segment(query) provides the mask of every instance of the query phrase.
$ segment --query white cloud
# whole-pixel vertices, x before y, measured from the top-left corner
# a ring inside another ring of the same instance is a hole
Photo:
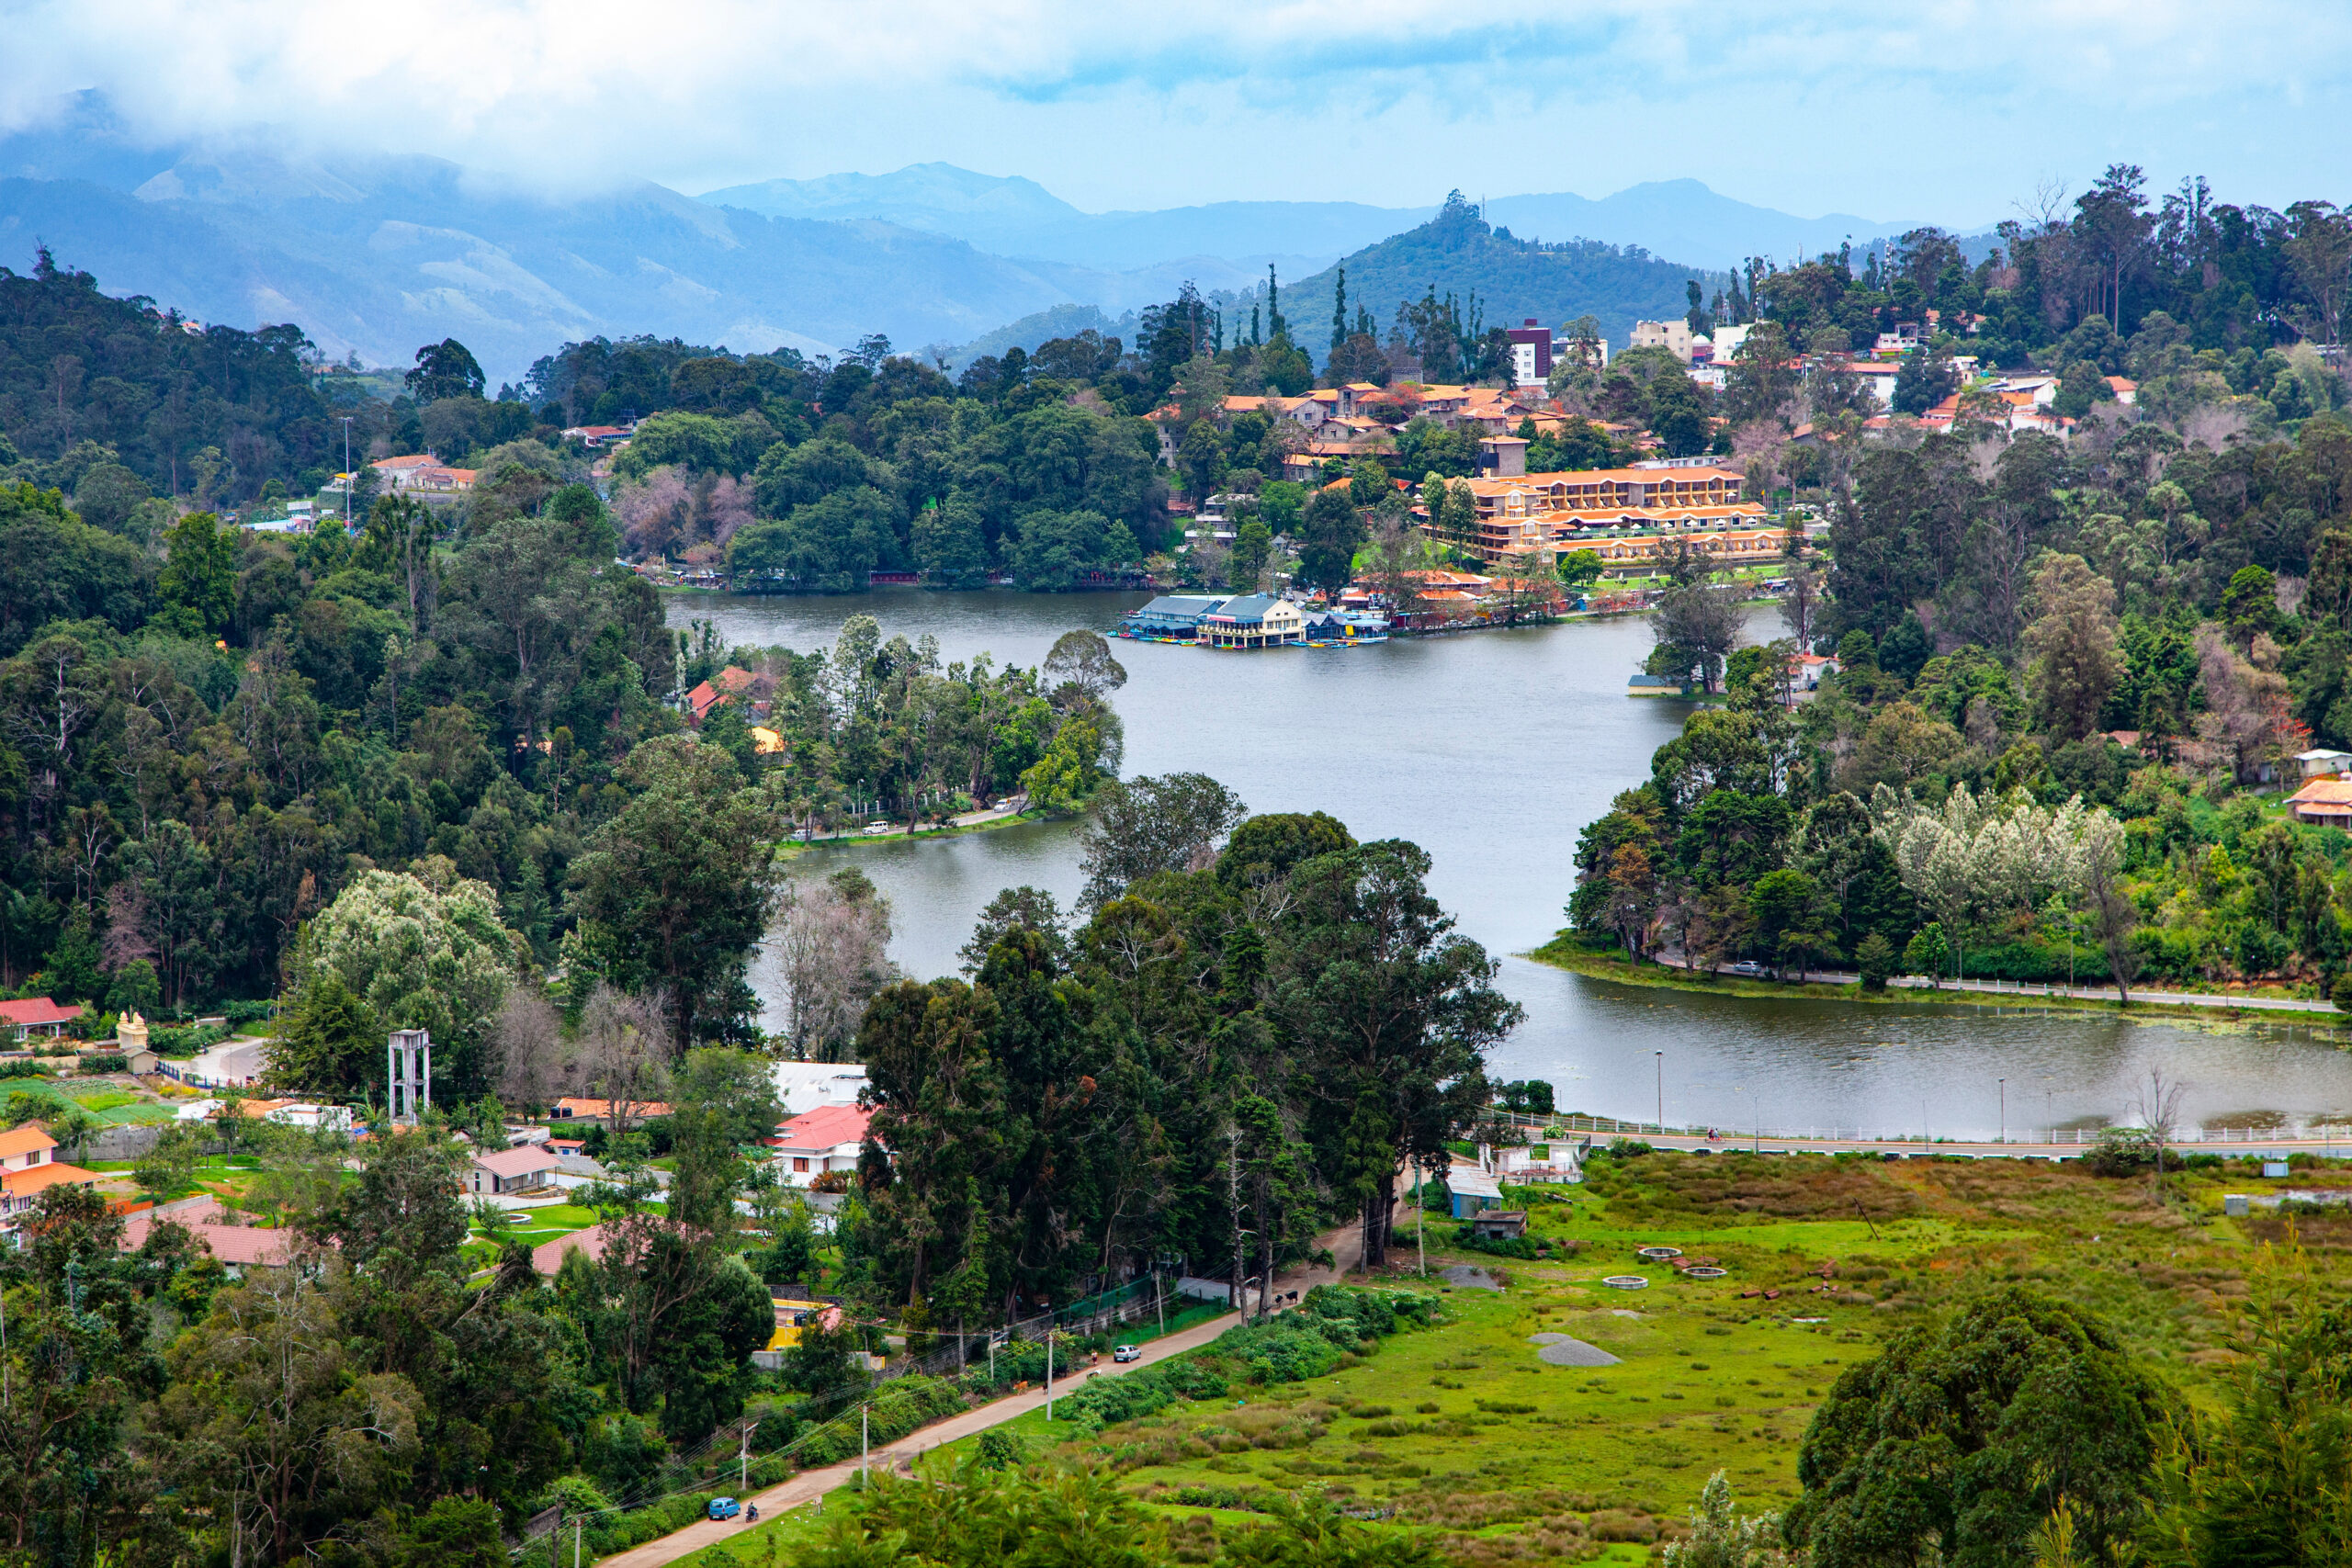
[[[1183,6],[1053,0],[876,0],[752,4],[747,0],[426,0],[393,6],[345,0],[1,0],[0,118],[20,124],[64,92],[94,86],[157,138],[271,127],[272,141],[437,153],[469,165],[573,183],[634,173],[684,186],[934,159],[1032,175],[1082,206],[1143,206],[1250,196],[1425,201],[1453,184],[1600,193],[1636,179],[1693,175],[1748,197],[1811,210],[1839,206],[1984,216],[2042,169],[2082,179],[2119,156],[2172,174],[2200,167],[2257,201],[2337,180],[2352,15],[2338,7],[2267,0],[2195,6],[2183,0],[1956,0],[1930,6],[1820,0],[1757,15],[1693,0],[1600,0],[1547,6],[1486,0],[1206,0]]]

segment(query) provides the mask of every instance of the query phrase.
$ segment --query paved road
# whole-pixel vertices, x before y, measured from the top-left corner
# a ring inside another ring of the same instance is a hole
[[[2087,1155],[2093,1144],[1978,1140],[1923,1144],[1917,1140],[1800,1138],[1767,1133],[1759,1137],[1724,1128],[1717,1138],[1645,1132],[1621,1134],[1660,1148],[1688,1150],[1709,1148],[1721,1152],[1804,1153],[1855,1153],[1995,1158],[2071,1159]],[[2183,1139],[2167,1145],[2176,1156],[2202,1153],[2244,1156],[2303,1152],[2324,1156],[2352,1157],[2352,1128],[2345,1137],[2256,1134],[2245,1141]],[[1607,1136],[1596,1134],[1596,1143]]]
[[[906,1469],[919,1454],[1044,1407],[1046,1398],[1042,1389],[1006,1397],[933,1425],[872,1451],[871,1463],[877,1468]],[[706,1520],[599,1562],[599,1568],[657,1568],[752,1527],[741,1517],[727,1522]],[[770,1489],[741,1500],[758,1506],[764,1519],[811,1501],[849,1482],[861,1465],[855,1460],[803,1472]],[[1121,1367],[1109,1362],[1090,1370],[1093,1375],[1119,1375],[1207,1343],[1239,1321],[1230,1314],[1146,1344],[1140,1360]],[[1056,1382],[1057,1398],[1074,1392],[1087,1373]]]
[[[1036,1390],[1006,1397],[921,1429],[874,1451],[870,1460],[876,1466],[906,1468],[921,1453],[1045,1407],[1045,1392]],[[747,1518],[701,1522],[599,1562],[596,1568],[657,1568],[750,1528]],[[1362,1264],[1362,1231],[1351,1224],[1319,1235],[1317,1247],[1333,1254],[1334,1267],[1306,1266],[1276,1274],[1277,1292],[1303,1292],[1317,1283],[1335,1282]],[[847,1483],[860,1466],[855,1461],[804,1472],[743,1501],[758,1505],[764,1517],[806,1504]],[[1089,1371],[1095,1375],[1119,1375],[1206,1344],[1240,1321],[1231,1313],[1178,1333],[1143,1343],[1140,1360],[1123,1366],[1106,1362]],[[1056,1397],[1073,1391],[1082,1377],[1056,1383]]]
[[[2065,998],[2118,1001],[2120,994],[2113,987],[2073,987],[1982,980],[1944,980],[1935,988],[1924,976],[1892,976],[1889,987],[1922,991],[1941,988],[2016,997],[2021,999]],[[2339,1010],[2328,1000],[2253,997],[2227,994],[2187,993],[2135,988],[2131,995],[2132,1002],[2213,1009],[2312,1012],[2341,1016]],[[1801,978],[1807,984],[1859,985],[1860,976],[1854,972],[1805,971]],[[1661,953],[1657,959],[1664,966],[1691,968],[1679,953]]]

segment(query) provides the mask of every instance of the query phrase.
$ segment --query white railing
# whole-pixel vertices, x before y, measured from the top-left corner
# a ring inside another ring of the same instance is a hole
[[[1558,1139],[1673,1138],[1713,1141],[1726,1149],[1751,1143],[1909,1146],[1945,1145],[2086,1147],[2097,1143],[2105,1128],[2079,1126],[2016,1130],[2004,1138],[1930,1135],[1918,1132],[1890,1133],[1832,1126],[1802,1131],[1717,1126],[1681,1126],[1574,1113],[1546,1117],[1495,1110],[1491,1119],[1521,1130],[1532,1144]],[[2175,1130],[2167,1140],[2171,1146],[2229,1145],[2251,1146],[2281,1143],[2318,1143],[2332,1146],[2341,1131],[2346,1157],[2352,1157],[2352,1123],[2312,1122],[2265,1127],[2211,1126]],[[1506,1171],[1505,1179],[1522,1173]]]

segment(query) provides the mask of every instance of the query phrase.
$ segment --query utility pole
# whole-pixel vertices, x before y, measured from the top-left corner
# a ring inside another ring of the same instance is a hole
[[[1999,1142],[2006,1144],[2006,1077],[2002,1077],[1998,1080],[2000,1094],[2000,1134]]]
[[[356,473],[352,470],[350,454],[350,429],[352,423],[352,416],[342,416],[345,451],[345,527],[347,534],[350,526],[352,493],[356,486]]]
[[[748,1441],[752,1427],[747,1426],[741,1433],[739,1455],[739,1492],[748,1489]]]
[[[574,1522],[575,1533],[575,1547],[574,1568],[581,1568],[582,1540],[582,1521],[576,1517]]]
[[[861,1404],[861,1483],[863,1487],[870,1479],[870,1442],[869,1406]]]
[[[1663,1120],[1663,1051],[1655,1051],[1657,1069],[1657,1122],[1658,1134],[1662,1136],[1664,1132]]]
[[[1046,1337],[1046,1352],[1045,1389],[1046,1396],[1046,1411],[1049,1423],[1052,1418],[1053,1400],[1053,1364],[1054,1333],[1052,1319],[1049,1313]]]
[[[1427,1179],[1426,1160],[1417,1155],[1415,1196],[1417,1208],[1417,1253],[1419,1277],[1427,1279],[1425,1236],[1426,1216],[1426,1200],[1423,1189]]]

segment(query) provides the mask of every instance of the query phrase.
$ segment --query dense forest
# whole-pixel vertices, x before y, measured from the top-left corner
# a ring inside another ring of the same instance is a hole
[[[1963,434],[1868,449],[1835,497],[1828,571],[1805,570],[1784,608],[1790,637],[1756,648],[1723,589],[1699,575],[1669,591],[1657,625],[1665,665],[1721,669],[1728,701],[1701,709],[1581,842],[1573,923],[1638,951],[1661,940],[1712,963],[1743,957],[2025,978],[2271,979],[2329,989],[2352,949],[2352,838],[2284,817],[2279,797],[2300,783],[2294,755],[2313,746],[2351,749],[2352,426],[2333,412],[2304,420],[2292,439],[2189,445],[2154,420],[2099,422],[2069,446],[2030,434],[1990,452]],[[1789,709],[1787,660],[1803,645],[1836,654],[1839,668],[1814,699]]]

